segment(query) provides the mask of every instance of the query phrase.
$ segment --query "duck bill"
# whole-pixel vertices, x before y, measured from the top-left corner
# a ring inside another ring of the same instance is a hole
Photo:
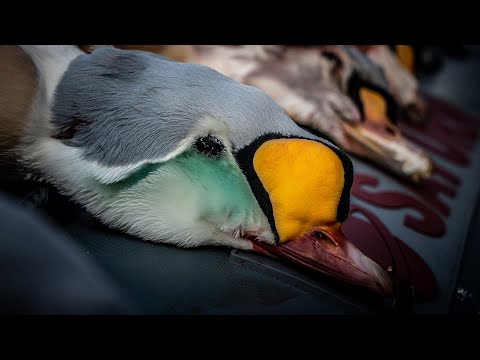
[[[392,294],[392,282],[388,273],[375,262],[366,256],[345,237],[340,228],[340,223],[333,226],[317,228],[297,239],[274,245],[261,241],[254,241],[254,249],[264,254],[284,259],[297,264],[328,275],[340,280],[369,289],[383,296],[388,296]]]
[[[347,148],[353,153],[364,157],[380,165],[394,173],[414,182],[418,182],[431,177],[433,169],[433,163],[427,154],[422,150],[401,136],[398,130],[392,126],[385,127],[374,124],[365,122],[358,124],[342,123],[346,135],[348,144]],[[386,128],[392,129],[386,132]]]

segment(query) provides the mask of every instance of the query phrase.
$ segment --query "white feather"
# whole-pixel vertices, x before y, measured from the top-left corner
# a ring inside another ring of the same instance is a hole
[[[185,247],[205,245],[224,245],[242,249],[252,249],[252,242],[239,237],[241,227],[258,234],[259,239],[274,244],[274,237],[264,213],[251,213],[241,218],[240,222],[231,228],[220,225],[216,219],[211,221],[201,214],[201,202],[198,197],[200,185],[169,166],[158,170],[133,186],[117,192],[108,185],[102,184],[93,175],[96,170],[92,163],[84,160],[80,150],[63,144],[55,139],[47,139],[37,143],[36,151],[32,151],[27,160],[29,164],[37,169],[64,194],[74,199],[105,224],[114,228],[120,229],[146,240],[169,243]]]

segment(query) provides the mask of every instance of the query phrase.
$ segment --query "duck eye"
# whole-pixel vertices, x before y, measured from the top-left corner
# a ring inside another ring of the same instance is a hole
[[[198,138],[194,144],[195,148],[201,153],[214,158],[218,157],[224,154],[226,150],[224,145],[219,139],[211,135],[206,136]]]

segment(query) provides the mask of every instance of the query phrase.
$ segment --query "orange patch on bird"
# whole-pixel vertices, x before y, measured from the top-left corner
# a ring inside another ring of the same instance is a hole
[[[383,123],[388,122],[387,109],[387,104],[383,96],[381,96],[378,92],[365,88],[360,88],[360,98],[363,106],[365,118],[370,122]]]
[[[315,227],[319,227],[336,222],[338,207],[344,185],[344,169],[341,160],[333,150],[320,142],[303,139],[276,139],[267,141],[259,147],[254,156],[254,169],[268,194],[271,201],[275,223],[280,243],[298,238]]]
[[[409,71],[414,74],[414,62],[415,58],[413,48],[409,45],[395,45],[395,50],[399,59],[400,63]]]

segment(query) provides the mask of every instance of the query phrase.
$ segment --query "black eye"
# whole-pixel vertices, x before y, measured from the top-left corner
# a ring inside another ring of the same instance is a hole
[[[195,142],[194,146],[199,152],[211,157],[218,157],[224,154],[226,150],[224,145],[219,139],[211,135],[206,136],[198,138]]]

